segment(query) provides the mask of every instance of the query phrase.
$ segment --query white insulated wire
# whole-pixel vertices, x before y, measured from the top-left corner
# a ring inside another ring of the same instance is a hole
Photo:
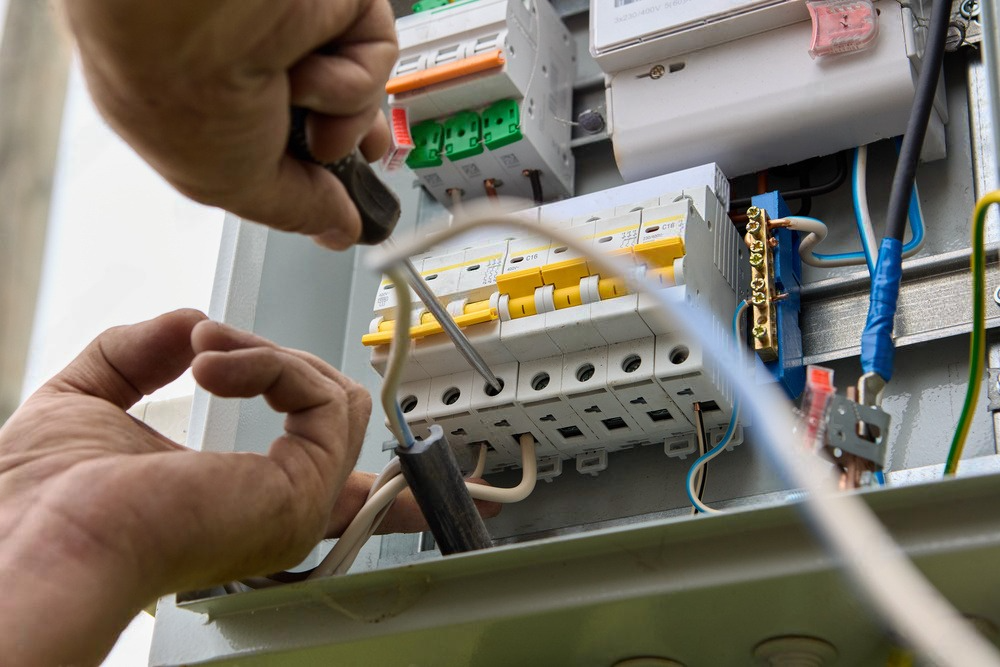
[[[475,228],[487,226],[518,229],[532,235],[542,234],[586,257],[602,275],[623,277],[630,290],[646,296],[660,305],[658,311],[671,325],[694,340],[700,340],[708,356],[714,358],[721,373],[732,383],[759,430],[761,445],[791,486],[805,491],[800,508],[836,561],[866,594],[874,610],[915,650],[941,667],[1000,667],[1000,655],[920,573],[861,499],[853,494],[838,492],[817,459],[804,454],[793,434],[795,423],[788,401],[773,385],[757,385],[738,362],[738,358],[721,339],[705,334],[716,329],[706,313],[676,302],[636,273],[634,265],[620,257],[593,253],[591,246],[556,228],[469,205],[450,227],[405,243],[390,252],[373,256],[372,268],[379,271]]]
[[[374,534],[393,501],[407,486],[405,478],[400,474],[398,457],[394,457],[373,484],[367,500],[352,520],[332,549],[323,560],[310,574],[308,579],[315,579],[345,573],[353,563],[362,546]],[[534,437],[529,434],[523,434],[520,439],[522,464],[522,479],[516,487],[501,488],[466,482],[466,487],[473,499],[502,503],[513,503],[526,499],[534,489],[537,481],[537,466]],[[394,466],[395,474],[389,474],[390,466]]]

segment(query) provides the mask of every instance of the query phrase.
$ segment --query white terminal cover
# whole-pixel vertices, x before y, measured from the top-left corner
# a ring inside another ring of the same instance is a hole
[[[809,15],[802,0],[591,0],[590,9],[591,31],[591,53],[602,69],[609,73],[670,57],[808,19]]]
[[[413,340],[398,395],[407,422],[419,437],[432,422],[442,426],[451,445],[471,459],[481,443],[488,443],[487,472],[519,464],[518,437],[529,432],[536,438],[539,457],[555,460],[576,458],[578,471],[599,472],[587,464],[595,455],[643,445],[661,446],[667,456],[683,458],[696,451],[694,401],[706,406],[703,422],[713,443],[724,433],[732,410],[731,392],[710,360],[702,357],[700,340],[683,337],[672,322],[663,320],[654,301],[633,294],[601,291],[602,276],[567,247],[552,243],[545,235],[484,228],[445,243],[414,259],[434,292],[452,314],[480,312],[484,302],[496,308],[499,318],[465,326],[465,333],[503,383],[502,392],[492,392],[459,355],[443,332]],[[716,165],[711,164],[522,211],[514,215],[558,228],[593,247],[595,252],[636,252],[637,272],[668,271],[660,279],[669,300],[688,303],[711,314],[718,334],[726,336],[736,301],[741,243],[733,226],[727,223],[728,181]],[[683,239],[685,256],[664,267],[656,264],[656,250],[670,237]],[[382,317],[393,320],[394,290],[381,290],[376,300],[373,333]],[[575,267],[561,278],[551,273],[543,284],[517,279],[500,287],[497,276],[562,270]],[[372,348],[372,364],[384,374],[385,344]],[[556,300],[556,287],[578,293],[575,303],[563,292]],[[523,309],[524,299],[533,300],[534,315]],[[521,315],[510,305],[517,298]],[[416,322],[424,310],[416,305]]]
[[[811,25],[808,20],[689,53],[657,78],[650,77],[648,64],[607,77],[608,125],[619,170],[627,182],[709,161],[717,162],[730,177],[836,152],[904,133],[915,90],[917,57],[922,47],[913,13],[892,0],[877,2],[881,13],[879,35],[868,50],[819,61],[810,57]],[[947,114],[942,85],[938,87],[938,100],[930,120],[922,156],[926,162],[945,156],[944,124]]]

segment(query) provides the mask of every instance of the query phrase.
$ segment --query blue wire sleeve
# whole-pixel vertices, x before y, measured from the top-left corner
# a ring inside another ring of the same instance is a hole
[[[892,378],[894,360],[894,345],[892,334],[900,287],[903,244],[898,239],[886,238],[882,242],[875,274],[872,279],[868,317],[861,338],[861,362],[864,373],[875,372],[887,382]]]
[[[404,443],[398,443],[402,448],[407,449],[414,447],[415,441],[412,432],[404,417],[401,407],[397,401],[395,404],[395,410],[396,414],[404,440]]]

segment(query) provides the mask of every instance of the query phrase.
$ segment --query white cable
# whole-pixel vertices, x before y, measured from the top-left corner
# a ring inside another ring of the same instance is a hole
[[[812,251],[828,236],[828,227],[818,219],[801,216],[788,216],[788,217],[771,220],[769,224],[777,227],[787,222],[787,228],[806,233],[806,236],[801,239],[799,247],[799,253],[802,258],[803,262],[810,262]]]
[[[466,482],[466,486],[474,499],[500,503],[514,503],[526,499],[534,489],[537,479],[537,463],[535,453],[535,441],[533,435],[523,433],[520,439],[522,470],[522,478],[518,486],[507,488],[501,488]]]
[[[395,498],[406,488],[406,479],[399,473],[390,478],[385,478],[385,484],[377,489],[374,483],[368,499],[352,520],[330,552],[307,578],[314,579],[344,573],[351,565],[365,542],[374,534]],[[534,437],[525,433],[521,437],[522,479],[516,487],[500,488],[466,482],[466,487],[473,499],[502,503],[518,502],[528,497],[535,487],[537,480],[537,466]],[[383,470],[384,474],[393,464],[398,471],[398,458],[394,458]]]
[[[878,254],[878,242],[874,230],[869,206],[867,190],[867,161],[868,149],[867,145],[862,145],[857,148],[856,165],[854,172],[854,188],[858,202],[857,212],[858,216],[858,221],[863,233],[863,241],[874,257]]]
[[[710,318],[699,310],[671,300],[665,292],[647,283],[623,257],[594,254],[591,246],[552,226],[514,217],[500,216],[490,209],[476,217],[476,207],[470,205],[452,225],[436,234],[426,234],[387,253],[373,256],[373,268],[380,271],[478,226],[514,227],[534,236],[541,233],[587,258],[601,275],[622,276],[630,290],[658,302],[664,321],[693,340],[700,340],[707,355],[714,358],[722,375],[732,383],[759,430],[761,445],[793,487],[805,490],[801,509],[838,562],[866,594],[875,610],[901,638],[940,667],[975,667],[1000,666],[1000,654],[935,590],[900,549],[862,500],[854,494],[840,492],[830,484],[816,457],[806,457],[793,434],[795,423],[786,398],[772,385],[757,385],[744,371],[735,354],[718,338],[706,333],[717,330]]]
[[[789,217],[772,220],[771,223],[779,223],[783,221],[788,223],[788,228],[808,233],[800,242],[799,253],[802,262],[811,266],[826,268],[849,266],[861,266],[866,264],[864,257],[856,258],[830,258],[818,257],[813,254],[816,247],[827,237],[828,229],[826,225],[817,219],[801,216],[787,216]]]
[[[389,424],[389,428],[397,443],[405,447],[410,446],[408,435],[410,430],[400,419],[398,400],[398,390],[410,345],[409,333],[412,303],[409,287],[397,269],[389,269],[385,273],[393,285],[397,296],[397,307],[387,366],[383,381],[380,399]]]
[[[470,478],[481,478],[485,470],[487,454],[487,444],[481,444],[480,447],[476,465],[472,472],[467,476]]]

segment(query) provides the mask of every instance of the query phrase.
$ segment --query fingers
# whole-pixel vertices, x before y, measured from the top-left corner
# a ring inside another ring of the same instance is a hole
[[[184,309],[165,314],[153,319],[133,325],[116,327],[103,332],[68,366],[47,383],[46,387],[64,391],[72,391],[104,399],[124,409],[129,408],[141,398],[179,377],[189,366],[194,356],[191,344],[191,333],[196,324],[207,317],[197,310]]]
[[[336,468],[337,474],[324,482],[329,486],[341,484],[356,460],[370,415],[371,399],[365,390],[318,358],[305,352],[281,348],[262,338],[218,323],[204,322],[191,331],[192,346],[198,354],[192,365],[196,380],[209,391],[224,397],[247,397],[262,395],[272,408],[289,414],[284,426],[291,442],[280,439],[272,446],[271,456],[284,463],[298,467],[309,460],[297,460],[298,448],[294,438],[301,438],[319,456],[312,462],[322,469]],[[285,456],[293,457],[285,463]]]
[[[394,45],[386,43],[348,45],[333,55],[312,54],[305,57],[289,70],[290,100],[292,105],[307,108],[319,113],[335,116],[351,116],[378,106],[384,96],[384,86],[396,58],[397,50]]]
[[[364,503],[376,476],[370,473],[356,471],[351,474],[333,508],[326,534],[327,538],[339,537]],[[416,501],[410,490],[406,489],[399,495],[377,530],[378,534],[422,532],[428,529],[426,522]],[[475,500],[476,507],[484,518],[491,518],[499,514],[502,506],[498,503]],[[481,479],[470,480],[474,483],[485,483]]]
[[[218,203],[239,215],[278,229],[310,235],[320,244],[334,250],[346,249],[358,241],[361,233],[360,217],[345,188],[337,178],[322,167],[297,160],[288,155],[283,155],[273,178],[261,180],[252,196]]]
[[[381,115],[381,111],[376,105],[359,114],[347,117],[335,117],[313,113],[308,116],[306,123],[308,144],[312,155],[322,162],[333,162],[350,154],[359,144],[362,138],[366,136]]]
[[[392,9],[387,0],[300,0],[288,4],[288,19],[278,24],[272,43],[281,49],[275,56],[286,59],[288,63],[296,62],[306,55],[334,44],[372,42],[384,42],[395,45],[396,39]]]
[[[368,133],[362,140],[359,147],[363,155],[369,162],[373,162],[385,155],[389,148],[391,143],[390,128],[387,120],[384,114],[380,111],[374,123]]]

